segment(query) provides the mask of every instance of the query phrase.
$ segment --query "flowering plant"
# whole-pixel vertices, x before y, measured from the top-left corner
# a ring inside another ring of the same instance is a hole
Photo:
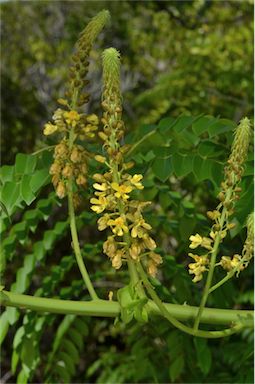
[[[195,120],[190,118],[195,127],[193,133],[185,131],[187,116],[170,123],[159,125],[159,134],[147,127],[139,139],[128,141],[122,111],[120,53],[114,48],[108,48],[102,53],[103,85],[101,105],[102,116],[95,112],[87,113],[84,107],[88,102],[90,95],[85,90],[89,83],[87,77],[90,51],[97,36],[109,20],[109,11],[102,11],[93,18],[81,34],[73,54],[66,94],[58,100],[60,106],[53,114],[52,121],[45,124],[43,132],[46,137],[56,137],[53,156],[47,164],[46,176],[39,160],[38,170],[34,161],[23,156],[17,158],[13,181],[5,168],[2,173],[3,187],[1,206],[5,214],[5,226],[17,206],[22,207],[23,200],[28,206],[34,201],[41,188],[49,183],[48,172],[56,193],[51,197],[56,205],[68,199],[68,219],[47,232],[43,241],[35,244],[32,258],[25,258],[24,266],[17,273],[18,284],[9,291],[1,287],[1,302],[3,306],[22,308],[32,311],[24,319],[24,324],[15,341],[16,349],[21,348],[22,374],[18,379],[26,381],[33,373],[38,363],[37,357],[29,366],[26,359],[27,346],[39,345],[39,333],[47,324],[47,315],[39,321],[34,313],[38,311],[69,316],[63,326],[65,331],[73,320],[72,315],[115,317],[117,323],[131,324],[134,320],[141,324],[150,323],[155,316],[161,316],[174,327],[186,334],[205,339],[225,337],[253,326],[252,311],[212,308],[206,308],[207,299],[215,290],[247,268],[253,256],[254,218],[251,212],[246,219],[246,235],[241,252],[229,254],[223,242],[238,224],[235,214],[236,205],[242,193],[241,183],[251,139],[251,124],[249,118],[243,118],[235,129],[231,152],[222,176],[216,209],[207,212],[207,217],[214,222],[206,237],[201,231],[189,233],[190,249],[197,253],[187,253],[194,261],[185,256],[186,272],[192,275],[192,282],[203,288],[202,297],[198,308],[186,304],[177,304],[177,300],[167,303],[162,301],[161,296],[169,293],[166,286],[161,286],[161,292],[156,289],[164,272],[169,266],[159,227],[153,223],[153,215],[158,215],[158,206],[149,195],[146,170],[138,164],[144,159],[153,160],[152,168],[161,183],[169,179],[170,157],[175,165],[175,175],[189,173],[189,158],[187,153],[176,153],[167,141],[165,146],[146,148],[146,153],[141,152],[140,157],[135,155],[136,149],[152,136],[162,144],[170,129],[175,126],[173,137],[183,132],[187,134],[185,145],[190,150],[190,142],[197,143]],[[82,301],[66,300],[65,292],[57,298],[53,298],[55,286],[54,278],[45,280],[34,296],[23,294],[34,263],[41,262],[45,253],[53,247],[55,237],[64,232],[69,225],[72,239],[70,258],[62,260],[52,274],[61,282],[61,273],[67,273],[76,259],[82,278],[80,292],[75,285],[71,293],[75,296],[78,292]],[[107,258],[100,253],[107,255],[116,274],[125,273],[125,283],[120,286],[116,293],[110,290],[107,299],[102,299],[96,288],[96,280],[88,272],[86,247],[78,234],[85,222],[93,225],[96,220],[99,233],[92,234],[100,237],[100,241],[90,247],[91,257],[100,255],[96,273],[103,273],[100,268]],[[35,213],[30,211],[26,217],[33,231],[41,218],[48,218],[44,203],[40,203]],[[5,333],[18,315],[7,308],[1,319]],[[2,266],[11,258],[10,244],[15,243],[7,237],[3,241]],[[25,242],[22,232],[30,231],[20,223],[10,229],[10,235]],[[9,194],[14,200],[16,184],[20,184],[22,198],[13,204],[9,203]],[[200,177],[202,172],[198,165],[200,159],[195,152],[192,164]],[[37,336],[24,332],[25,328],[39,330]],[[160,185],[163,196],[160,201],[168,207],[164,194],[164,185]],[[33,218],[39,211],[41,215],[35,225]],[[191,203],[183,202],[182,207],[190,209]],[[17,365],[17,355],[13,354],[14,369]],[[201,327],[199,323],[210,324],[210,329]],[[225,274],[218,279],[218,270]],[[81,329],[85,325],[78,322],[77,327]],[[82,211],[87,204],[90,212]],[[173,195],[176,199],[177,191],[170,191]],[[154,213],[150,217],[147,213],[149,209]],[[178,242],[170,235],[172,243]],[[175,259],[176,272],[179,265]],[[52,355],[58,347],[56,342]],[[207,150],[208,143],[202,142]],[[24,337],[24,344],[18,341]],[[38,152],[48,151],[51,147]],[[165,230],[170,221],[166,221]],[[204,147],[199,147],[201,153]]]

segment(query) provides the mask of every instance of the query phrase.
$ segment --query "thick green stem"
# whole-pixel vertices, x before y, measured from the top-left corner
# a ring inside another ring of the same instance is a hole
[[[63,314],[73,314],[86,316],[105,317],[116,317],[120,312],[120,306],[118,302],[105,300],[79,301],[64,300],[47,298],[43,298],[32,296],[19,294],[3,290],[0,294],[0,304],[4,306],[16,307],[20,309]],[[243,320],[246,327],[253,327],[254,324],[253,319],[254,314],[253,311],[241,310],[232,310],[212,308],[205,308],[201,318],[201,322],[206,324],[223,325],[229,325]],[[192,321],[196,316],[198,308],[187,305],[183,305],[162,303],[168,312],[172,314],[177,319],[184,321]],[[150,300],[147,305],[150,315],[161,315],[161,312],[155,303]]]
[[[220,230],[216,236],[214,244],[211,255],[209,270],[207,277],[206,283],[204,289],[197,316],[194,322],[194,330],[198,330],[201,317],[202,313],[204,309],[209,295],[213,277],[215,265],[216,263],[219,245],[221,240],[221,231],[226,219],[227,210],[225,206],[224,205],[219,223],[220,227]],[[227,194],[226,196],[226,200],[227,202],[230,198],[232,193],[232,189],[230,189]]]
[[[145,286],[152,299],[164,317],[173,325],[177,328],[184,332],[197,337],[208,338],[219,338],[227,336],[240,331],[243,327],[243,325],[239,323],[230,328],[225,329],[220,331],[207,331],[195,330],[192,328],[188,327],[182,323],[173,316],[171,315],[154,290],[153,286],[151,285],[145,272],[141,264],[138,265],[138,270]]]

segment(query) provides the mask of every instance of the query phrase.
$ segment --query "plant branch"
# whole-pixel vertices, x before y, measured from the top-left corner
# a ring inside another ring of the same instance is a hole
[[[0,305],[14,307],[25,310],[29,310],[62,314],[73,314],[86,316],[107,317],[116,317],[120,312],[120,306],[118,302],[105,300],[79,301],[64,300],[47,298],[43,298],[19,294],[4,290],[0,292]],[[201,323],[220,325],[228,325],[242,321],[245,321],[245,327],[253,327],[254,325],[253,321],[254,315],[253,311],[245,310],[233,310],[213,308],[205,308],[201,317]],[[198,308],[193,306],[185,305],[162,303],[166,309],[168,311],[177,319],[184,321],[190,321],[196,317]],[[148,309],[151,315],[160,315],[161,313],[155,303],[149,300],[148,305]]]
[[[209,331],[195,330],[185,325],[178,320],[169,312],[156,293],[147,276],[141,264],[138,264],[138,270],[145,286],[152,299],[157,306],[162,315],[173,325],[177,328],[184,332],[194,336],[205,338],[219,338],[228,336],[234,333],[239,332],[243,328],[243,324],[236,324],[230,328],[225,329],[220,331]]]

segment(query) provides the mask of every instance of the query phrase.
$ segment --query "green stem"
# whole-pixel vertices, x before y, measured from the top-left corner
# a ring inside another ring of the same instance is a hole
[[[4,290],[0,292],[0,304],[3,306],[15,307],[20,309],[62,314],[73,314],[86,316],[105,317],[116,317],[120,312],[120,306],[118,302],[105,300],[79,301],[64,300],[47,298],[43,298],[27,295],[18,294]],[[232,310],[213,308],[205,308],[201,318],[201,322],[206,324],[225,325],[229,325],[237,322],[243,319],[246,327],[253,327],[254,324],[253,319],[254,314],[253,311],[243,310]],[[187,305],[183,305],[163,303],[166,309],[177,319],[184,321],[190,321],[195,318],[198,308]],[[161,315],[161,312],[153,301],[149,301],[147,305],[151,315]]]
[[[68,198],[68,208],[70,223],[70,227],[72,239],[73,247],[78,266],[80,270],[82,276],[90,295],[93,300],[97,300],[99,299],[96,293],[91,281],[85,265],[82,256],[79,243],[76,224],[75,214],[73,202],[73,182],[71,176],[68,181],[68,186],[67,190]],[[69,150],[71,151],[75,139],[74,134],[74,128],[72,127],[69,134]],[[76,93],[73,98],[72,108],[75,108],[77,96]]]
[[[31,155],[37,155],[37,154],[47,150],[51,150],[55,148],[55,145],[51,145],[53,146],[48,146],[38,150],[32,153]]]
[[[169,313],[167,309],[158,296],[155,291],[153,287],[149,281],[147,276],[141,264],[138,264],[138,270],[145,286],[152,299],[164,317],[173,325],[177,328],[184,332],[194,336],[205,338],[218,338],[228,336],[239,331],[244,327],[240,324],[236,324],[235,326],[219,331],[207,331],[195,330],[192,328],[188,327],[182,323]]]
[[[209,294],[218,288],[230,279],[231,279],[237,270],[236,267],[235,269],[231,271],[223,278],[217,283],[210,288],[209,290]]]
[[[220,227],[220,229],[215,239],[214,245],[212,250],[210,262],[209,269],[206,282],[204,289],[197,316],[194,322],[194,330],[198,330],[201,317],[207,301],[209,295],[213,277],[215,265],[217,257],[219,245],[221,240],[221,232],[226,219],[227,210],[225,206],[224,205],[219,223]],[[226,196],[226,200],[227,202],[230,198],[232,193],[232,189],[229,189],[227,194]]]
[[[68,205],[69,211],[70,225],[73,247],[74,251],[79,268],[84,281],[91,297],[94,300],[98,299],[98,297],[91,282],[90,278],[82,258],[78,237],[76,223],[73,203],[72,184],[72,180],[69,180],[68,185]]]
[[[206,282],[204,289],[197,316],[194,323],[194,330],[198,330],[200,320],[203,310],[205,307],[209,293],[209,291],[212,281],[217,254],[220,241],[220,235],[217,235],[211,256],[210,264]]]

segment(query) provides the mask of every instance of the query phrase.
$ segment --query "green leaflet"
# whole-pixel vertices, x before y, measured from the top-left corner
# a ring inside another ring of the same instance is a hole
[[[165,182],[169,178],[173,171],[172,159],[171,155],[170,157],[164,158],[156,158],[153,163],[152,165],[152,169],[155,175],[160,181]]]
[[[49,167],[51,160],[51,154],[42,152],[36,155],[18,154],[17,153],[14,166],[4,166],[0,168],[0,172],[1,192],[0,197],[1,205],[4,206],[7,212],[4,212],[4,215],[10,216],[15,212],[18,207],[22,207],[24,203],[29,206],[35,199],[42,187],[50,182]]]
[[[36,262],[42,262],[45,257],[47,252],[51,250],[54,244],[59,238],[59,237],[63,236],[68,226],[68,222],[58,222],[52,230],[46,231],[42,240],[37,242],[33,246],[33,253],[29,254],[24,257],[23,266],[17,270],[16,275],[16,280],[11,287],[11,291],[22,293],[26,290],[30,281],[31,275],[34,271],[34,267]],[[16,308],[8,307],[6,311],[9,323],[9,324],[13,325],[17,321],[19,317],[19,312]]]
[[[169,349],[170,359],[169,375],[172,382],[176,382],[176,381],[180,376],[184,369],[184,361],[183,338],[179,331],[176,330],[171,332],[167,338],[167,344]]]
[[[87,320],[81,317],[70,315],[66,315],[58,327],[52,350],[48,359],[48,365],[45,371],[46,383],[57,382],[63,382],[61,381],[69,382],[76,371],[76,367],[80,359],[80,354],[83,349],[84,339],[88,334]]]
[[[198,364],[198,365],[204,375],[207,375],[209,372],[211,367],[212,361],[211,351],[209,347],[208,346],[208,340],[199,338],[195,338],[193,339],[195,347]]]
[[[144,125],[128,136],[128,143],[134,144],[130,151],[131,157],[139,164],[151,163],[151,168],[154,174],[161,182],[165,183],[173,172],[178,177],[186,176],[193,172],[198,181],[212,179],[215,188],[221,182],[223,164],[219,161],[219,155],[225,162],[226,156],[226,147],[218,142],[218,138],[233,130],[237,124],[225,119],[215,118],[211,116],[187,116],[183,115],[175,119],[168,117],[162,119],[157,126],[153,125]],[[148,146],[150,150],[148,153]]]

